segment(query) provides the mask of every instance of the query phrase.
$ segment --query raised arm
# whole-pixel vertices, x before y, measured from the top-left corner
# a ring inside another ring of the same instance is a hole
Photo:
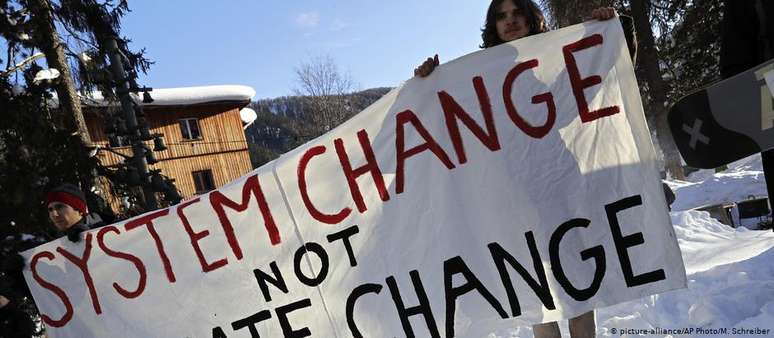
[[[414,76],[426,77],[432,73],[435,67],[439,65],[439,58],[437,53],[433,58],[429,57],[420,65],[414,69]]]

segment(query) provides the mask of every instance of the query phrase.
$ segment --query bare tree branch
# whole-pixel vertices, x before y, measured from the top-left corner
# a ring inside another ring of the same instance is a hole
[[[329,130],[343,122],[354,113],[351,108],[349,95],[353,90],[355,86],[350,76],[341,72],[333,59],[329,56],[320,56],[302,64],[295,69],[299,88],[295,89],[296,94],[306,98],[305,119],[310,123],[307,134],[311,136],[317,136]]]
[[[14,66],[9,68],[2,72],[0,72],[0,76],[6,76],[12,73],[25,67],[29,64],[39,59],[44,57],[44,53],[37,53],[25,59],[18,63]]]

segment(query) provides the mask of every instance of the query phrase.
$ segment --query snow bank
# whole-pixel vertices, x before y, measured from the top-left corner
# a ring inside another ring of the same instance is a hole
[[[735,229],[719,222],[710,216],[708,212],[698,211],[671,212],[673,223],[688,274],[708,270],[719,265],[737,262],[759,255],[774,246],[774,232],[768,231],[755,231],[740,227]]]
[[[726,171],[716,174],[710,170],[704,170],[693,173],[689,177],[689,181],[667,181],[676,194],[676,199],[672,207],[673,212],[691,209],[700,206],[725,202],[736,202],[746,200],[750,196],[760,197],[767,195],[762,168],[760,156],[756,155],[732,163]]]

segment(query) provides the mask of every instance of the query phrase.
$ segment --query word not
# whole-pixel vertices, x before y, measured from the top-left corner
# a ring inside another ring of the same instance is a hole
[[[504,319],[520,316],[522,312],[517,291],[513,283],[511,271],[515,271],[548,310],[556,310],[554,298],[548,283],[547,273],[532,230],[524,234],[527,247],[530,253],[534,274],[497,242],[488,243],[487,247],[507,296],[507,307],[483,283],[459,255],[443,261],[443,287],[445,298],[445,337],[455,337],[454,322],[458,299],[474,291],[488,303],[494,312]],[[591,224],[590,219],[574,218],[563,223],[555,229],[549,239],[548,248],[551,273],[565,293],[577,301],[584,301],[591,298],[598,292],[606,272],[606,255],[602,244],[579,251],[580,259],[594,261],[594,275],[590,285],[584,287],[572,284],[565,271],[559,251],[562,241],[570,231],[587,229]],[[604,206],[617,257],[626,286],[631,288],[664,280],[666,276],[663,269],[636,274],[629,253],[630,248],[645,244],[644,236],[640,232],[624,235],[617,215],[622,211],[642,205],[642,199],[639,194],[613,202]],[[412,270],[408,272],[419,305],[407,306],[402,297],[402,292],[394,276],[389,276],[385,280],[389,295],[396,309],[406,337],[417,337],[410,317],[422,317],[430,337],[441,338],[441,332],[436,322],[421,274],[418,270]],[[327,253],[323,246],[315,243],[308,243],[296,251],[293,265],[296,277],[307,287],[316,287],[323,283],[327,274],[329,262]],[[346,321],[352,336],[358,338],[373,336],[362,332],[357,324],[357,305],[360,300],[381,296],[384,284],[367,283],[358,286],[352,290],[346,300]],[[285,338],[298,338],[312,336],[309,327],[293,328],[286,319],[289,312],[311,307],[311,300],[306,298],[276,308],[275,313]],[[257,269],[253,271],[267,302],[271,301],[269,285],[285,294],[290,292],[275,261],[270,264],[271,274]],[[257,325],[272,318],[270,310],[262,310],[256,313],[230,323],[234,331],[248,328],[252,338],[259,338]],[[357,231],[355,226],[328,236],[329,243],[341,239],[349,255],[351,268],[357,265],[349,240]],[[304,254],[314,253],[322,263],[315,276],[306,276],[298,269]],[[227,338],[226,334],[220,326],[212,329],[212,338]],[[460,276],[465,282],[455,287],[451,281],[460,280]]]

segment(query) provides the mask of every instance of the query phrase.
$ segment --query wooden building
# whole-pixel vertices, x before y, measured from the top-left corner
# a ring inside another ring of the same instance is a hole
[[[153,103],[141,103],[141,98],[134,101],[141,104],[152,134],[162,134],[167,150],[153,152],[159,163],[149,165],[149,169],[160,169],[163,174],[175,180],[175,184],[183,198],[188,198],[220,187],[252,170],[247,143],[244,132],[243,126],[252,121],[245,121],[240,114],[240,110],[247,106],[255,93],[253,89],[245,86],[209,86],[199,87],[164,89],[154,89],[151,93]],[[128,140],[118,137],[108,138],[104,118],[106,112],[120,110],[115,104],[108,104],[98,98],[87,101],[84,115],[92,141],[104,150],[97,152],[102,163],[106,165],[114,164],[124,160],[119,154],[131,155],[131,148]],[[150,141],[146,143],[152,149],[154,142]],[[242,115],[247,111],[249,116],[250,110],[242,110]]]

